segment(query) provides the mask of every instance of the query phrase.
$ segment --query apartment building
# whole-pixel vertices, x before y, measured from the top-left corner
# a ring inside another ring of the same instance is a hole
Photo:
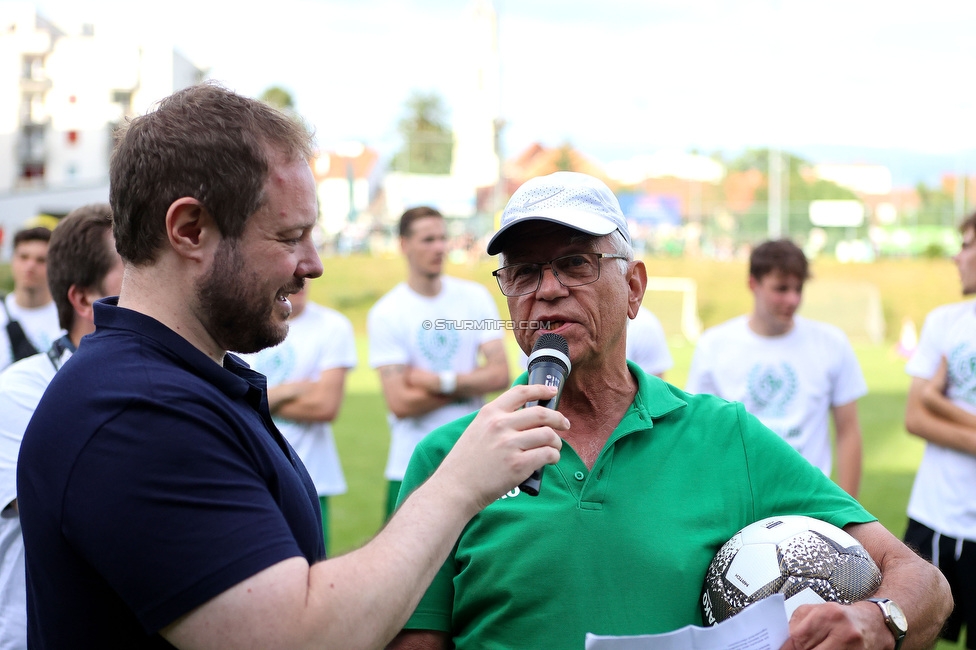
[[[100,31],[96,24],[62,27],[39,13],[30,2],[11,1],[0,3],[0,117],[0,228],[9,233],[40,212],[61,216],[80,202],[107,200],[108,166],[115,129],[126,117],[142,114],[156,101],[178,89],[201,81],[207,73],[164,42],[140,42],[122,32]],[[0,259],[7,259],[9,241],[4,241]]]

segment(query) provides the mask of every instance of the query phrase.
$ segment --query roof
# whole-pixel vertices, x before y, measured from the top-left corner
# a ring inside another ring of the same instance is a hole
[[[351,165],[352,176],[356,179],[367,179],[371,177],[380,155],[374,150],[364,146],[362,150],[356,157],[343,156],[335,152],[320,152],[312,162],[312,166],[316,183],[328,179],[348,179]]]

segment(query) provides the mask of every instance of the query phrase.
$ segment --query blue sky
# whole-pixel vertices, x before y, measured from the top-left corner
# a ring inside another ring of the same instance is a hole
[[[747,146],[800,148],[816,145],[906,149],[931,154],[976,149],[974,121],[976,54],[976,3],[964,0],[601,0],[499,0],[498,7],[501,60],[500,111],[507,124],[503,146],[510,157],[535,140],[554,146],[568,141],[602,161],[663,149],[735,150]],[[453,106],[462,80],[469,0],[278,0],[261,4],[171,0],[163,5],[103,0],[41,0],[35,4],[55,23],[90,22],[100,25],[121,22],[126,30],[165,39],[230,87],[252,96],[277,83],[293,92],[299,111],[315,126],[323,146],[356,138],[385,152],[396,146],[395,125],[410,90],[436,90]]]

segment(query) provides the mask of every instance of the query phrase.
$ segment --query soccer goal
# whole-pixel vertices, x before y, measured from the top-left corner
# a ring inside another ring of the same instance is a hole
[[[654,313],[660,321],[666,335],[669,340],[679,337],[688,342],[695,342],[700,335],[702,327],[698,312],[697,301],[697,284],[693,278],[671,277],[649,277],[642,305]]]
[[[878,344],[885,340],[885,322],[880,291],[876,285],[868,282],[854,282],[831,280],[819,280],[814,278],[805,283],[800,313],[809,318],[830,323],[842,329],[852,342],[867,342]]]

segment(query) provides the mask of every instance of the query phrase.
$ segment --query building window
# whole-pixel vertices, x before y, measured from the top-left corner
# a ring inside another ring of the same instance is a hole
[[[38,55],[24,54],[22,61],[23,65],[22,70],[22,78],[32,80],[38,80],[43,78],[44,66],[43,57]]]
[[[18,159],[27,164],[42,162],[45,155],[45,131],[44,126],[36,125],[27,125],[21,128],[17,144]]]
[[[43,179],[44,175],[44,167],[43,163],[24,163],[21,168],[21,178],[31,180],[38,179]]]

